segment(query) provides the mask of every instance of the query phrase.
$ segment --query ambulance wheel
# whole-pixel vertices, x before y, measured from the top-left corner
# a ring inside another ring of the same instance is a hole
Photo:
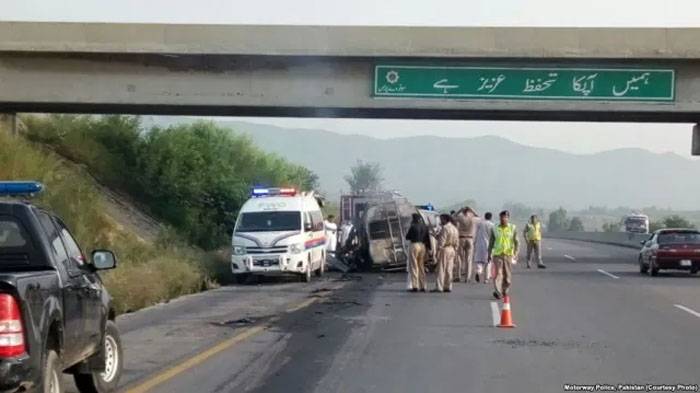
[[[320,263],[320,267],[315,271],[315,275],[318,277],[322,277],[325,272],[325,260],[326,262],[325,252],[324,255],[323,255]]]
[[[309,254],[307,259],[307,263],[305,271],[303,274],[302,279],[303,282],[307,283],[311,282],[312,270],[311,255]]]
[[[321,266],[313,273],[316,274],[316,277],[321,277],[324,275],[322,274],[326,272],[326,261],[324,260],[321,261]]]
[[[302,277],[302,281],[306,283],[310,283],[312,278],[312,274],[311,273],[312,269],[310,264],[308,264],[305,272]]]

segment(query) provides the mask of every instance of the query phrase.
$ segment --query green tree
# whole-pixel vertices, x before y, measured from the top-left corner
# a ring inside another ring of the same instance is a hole
[[[650,221],[649,230],[650,232],[654,232],[660,229],[666,228],[663,222],[664,221]]]
[[[318,177],[307,168],[291,163],[276,155],[266,153],[257,148],[248,137],[237,135],[211,122],[204,122],[143,130],[137,117],[129,116],[89,116],[54,115],[28,117],[26,121],[28,138],[51,147],[65,157],[83,164],[101,183],[124,191],[147,207],[150,212],[172,226],[192,243],[211,250],[229,242],[228,235],[232,229],[239,209],[249,196],[250,188],[255,185],[280,186],[293,186],[307,191],[318,187]]]
[[[664,220],[663,219],[665,227],[670,228],[694,228],[695,226],[686,219],[678,215],[667,216]]]
[[[695,225],[683,217],[676,215],[672,215],[666,217],[659,221],[654,221],[650,223],[650,232],[665,228],[695,228]]]
[[[574,232],[582,232],[585,230],[583,224],[582,220],[578,217],[574,217],[570,220],[568,230]]]
[[[569,229],[569,224],[567,216],[567,211],[561,207],[554,211],[549,214],[548,231],[556,232],[557,231],[565,231]]]
[[[350,187],[352,193],[357,194],[365,192],[371,192],[380,191],[382,187],[383,178],[381,173],[382,169],[379,163],[366,163],[359,160],[358,159],[357,164],[350,168],[351,174],[343,177]]]
[[[157,213],[182,230],[190,240],[206,249],[212,249],[226,243],[240,207],[248,199],[250,188],[255,185],[282,186],[293,186],[308,189],[316,186],[318,177],[307,169],[290,163],[280,157],[262,152],[246,136],[234,135],[227,129],[219,127],[210,122],[199,122],[192,124],[153,129],[146,135],[140,158],[142,189],[149,204]]]
[[[539,219],[542,220],[544,215],[544,210],[541,208],[537,208],[525,205],[525,204],[517,202],[508,202],[503,205],[503,209],[509,211],[510,213],[511,220],[517,222],[525,222],[530,220],[530,218],[533,214],[538,216]]]
[[[135,185],[133,176],[124,176],[138,171],[137,164],[142,131],[139,117],[134,116],[114,115],[101,116],[73,115],[50,115],[46,116],[30,116],[22,119],[27,126],[26,136],[31,140],[48,145],[64,157],[76,162],[85,164],[92,175],[97,177],[102,183],[124,189],[133,189]]]
[[[615,232],[619,232],[620,230],[620,225],[619,223],[611,222],[605,222],[602,227],[603,232],[607,232],[610,233]]]

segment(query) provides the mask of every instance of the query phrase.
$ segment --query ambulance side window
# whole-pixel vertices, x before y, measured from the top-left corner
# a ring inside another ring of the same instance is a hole
[[[319,211],[315,211],[310,213],[312,221],[313,230],[316,231],[323,231],[324,229],[324,225],[323,216],[321,212]]]
[[[308,213],[310,212],[303,212],[303,219],[304,223],[303,227],[305,232],[310,225],[312,229],[313,227],[313,222],[310,214]]]

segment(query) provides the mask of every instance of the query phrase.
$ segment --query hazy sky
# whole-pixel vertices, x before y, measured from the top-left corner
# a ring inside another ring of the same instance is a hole
[[[261,24],[413,25],[489,26],[615,26],[700,27],[700,0],[588,0],[582,3],[563,0],[293,0],[84,0],[0,0],[0,20],[188,23]],[[394,121],[317,119],[245,119],[288,127],[321,128],[342,133],[353,133],[389,137],[429,134],[451,137],[486,135],[499,135],[521,143],[581,153],[585,153],[624,147],[639,147],[658,152],[672,151],[689,157],[691,125],[503,122]]]
[[[700,26],[700,2],[696,0],[591,0],[574,2],[565,0],[257,0],[74,0],[0,0],[0,18],[4,20],[30,20],[195,23],[256,23],[279,24],[432,25],[446,25],[465,26],[469,25],[608,26]]]

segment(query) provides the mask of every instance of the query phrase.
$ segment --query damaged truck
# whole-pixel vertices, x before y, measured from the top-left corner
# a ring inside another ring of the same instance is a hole
[[[385,271],[404,270],[408,261],[408,244],[405,238],[411,223],[412,214],[419,213],[427,226],[431,229],[431,240],[434,251],[435,235],[438,224],[438,215],[429,205],[418,207],[409,202],[407,198],[396,192],[383,192],[379,193],[366,193],[358,195],[341,195],[340,206],[341,230],[338,258],[341,263],[345,265],[346,270],[381,270]],[[427,262],[428,267],[434,265],[432,251]]]

